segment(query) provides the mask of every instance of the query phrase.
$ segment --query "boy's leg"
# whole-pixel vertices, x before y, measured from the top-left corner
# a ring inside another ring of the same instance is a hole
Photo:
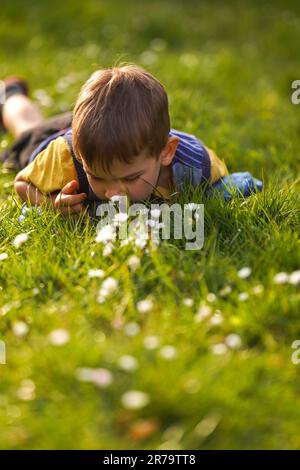
[[[20,93],[9,96],[3,105],[2,112],[2,118],[4,126],[9,131],[17,138],[24,132],[42,123],[44,119],[39,109],[28,97]]]

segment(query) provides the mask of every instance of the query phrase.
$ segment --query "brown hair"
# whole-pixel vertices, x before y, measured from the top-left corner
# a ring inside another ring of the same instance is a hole
[[[170,128],[170,120],[168,106],[168,97],[162,84],[143,68],[131,64],[120,67],[116,67],[95,71],[83,86],[78,97],[74,110],[72,125],[74,154],[85,162],[90,170],[96,173],[99,166],[105,171],[109,171],[112,163],[115,159],[129,163],[133,162],[134,157],[143,153],[158,158],[167,141]]]

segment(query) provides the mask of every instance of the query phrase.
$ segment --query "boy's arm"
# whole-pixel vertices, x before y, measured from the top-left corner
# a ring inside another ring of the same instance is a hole
[[[40,191],[31,183],[29,183],[23,179],[21,175],[18,173],[15,179],[14,186],[16,192],[23,201],[28,202],[32,205],[41,205],[42,201],[44,200],[47,206],[54,206],[55,200],[59,192],[54,192],[48,195],[45,195]]]
[[[63,214],[76,213],[80,212],[84,209],[83,202],[87,196],[85,193],[77,194],[78,183],[74,180],[65,185],[61,191],[57,191],[47,194],[43,193],[31,183],[26,182],[19,173],[15,179],[14,186],[15,190],[21,199],[26,202],[30,202],[31,205],[41,205],[42,201],[45,201],[47,207],[52,207],[60,210]]]

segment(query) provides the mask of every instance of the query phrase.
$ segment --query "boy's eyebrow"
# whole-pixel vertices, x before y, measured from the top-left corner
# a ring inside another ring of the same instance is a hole
[[[133,177],[143,174],[144,170],[141,170],[141,171],[126,175],[123,176],[119,179],[130,178],[128,177]],[[101,177],[94,175],[90,172],[91,171],[86,170],[86,173],[95,178],[101,178]]]

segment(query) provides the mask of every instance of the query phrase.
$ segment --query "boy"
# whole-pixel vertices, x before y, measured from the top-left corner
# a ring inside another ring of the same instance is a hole
[[[24,139],[37,146],[27,162],[19,156],[19,165],[22,169],[15,178],[15,190],[22,200],[39,205],[46,194],[48,203],[59,209],[62,213],[79,213],[84,209],[86,202],[107,200],[116,195],[127,195],[131,201],[146,200],[152,193],[168,198],[171,192],[190,182],[195,186],[207,182],[212,185],[228,174],[225,163],[221,160],[195,136],[171,129],[169,116],[167,95],[161,83],[145,70],[135,65],[100,70],[92,74],[82,88],[74,108],[73,115],[69,114],[52,119],[49,131],[49,122],[43,121],[39,111],[29,99],[26,85],[22,80],[12,78],[6,82],[6,90],[8,98],[2,108],[3,127],[8,129],[19,139],[14,146]],[[41,139],[41,130],[50,137],[45,140]]]

